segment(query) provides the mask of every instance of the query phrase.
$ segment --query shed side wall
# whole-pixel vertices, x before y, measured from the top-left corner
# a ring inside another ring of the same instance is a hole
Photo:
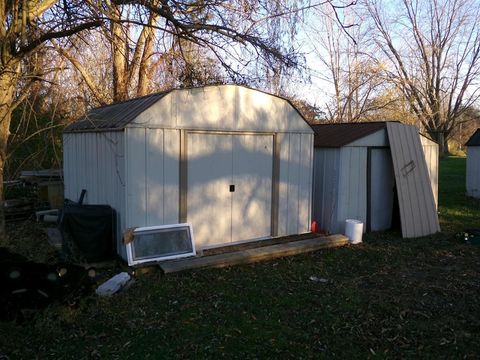
[[[299,134],[292,133],[279,135],[280,152],[279,187],[278,235],[282,236],[308,232],[310,228],[311,216],[312,181],[313,175],[313,134]]]
[[[476,198],[480,198],[480,146],[468,146],[467,149],[466,172],[466,191],[467,195]]]
[[[82,188],[87,190],[84,200],[84,204],[108,204],[116,211],[117,219],[117,248],[121,249],[121,233],[125,226],[125,171],[124,132],[93,132],[91,133],[67,133],[63,135],[63,153],[65,198],[75,201],[79,198]]]

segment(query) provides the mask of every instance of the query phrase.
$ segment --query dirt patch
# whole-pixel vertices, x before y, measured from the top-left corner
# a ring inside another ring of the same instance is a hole
[[[49,244],[45,230],[46,226],[30,218],[26,220],[7,223],[6,228],[6,238],[0,244],[1,247],[5,247],[12,252],[23,256],[29,260],[40,263],[51,264],[60,261],[60,253],[56,248]]]

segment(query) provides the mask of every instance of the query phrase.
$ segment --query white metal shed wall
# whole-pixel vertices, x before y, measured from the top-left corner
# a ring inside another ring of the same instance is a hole
[[[127,226],[140,226],[178,222],[179,206],[179,190],[167,190],[166,186],[179,181],[180,129],[187,131],[211,131],[229,133],[255,133],[278,134],[279,158],[278,236],[308,232],[310,228],[313,169],[313,132],[299,114],[287,101],[263,92],[237,86],[226,85],[184,90],[176,90],[169,94],[138,116],[127,128],[127,172],[128,176],[127,201]],[[149,138],[148,133],[156,131],[163,131],[164,139],[169,139],[168,156],[157,147],[158,156],[168,160],[167,167],[162,171],[157,169],[155,174],[146,175],[147,169],[152,167],[153,162],[159,162],[154,157],[150,159],[150,166],[143,157],[151,151],[150,147],[155,145]],[[155,203],[147,204],[153,184],[163,181],[164,186],[161,192],[170,196],[164,208],[156,217],[149,214]],[[170,176],[168,181],[160,180],[161,174]]]
[[[467,149],[466,172],[466,191],[467,195],[476,198],[480,198],[480,146],[468,146]]]
[[[366,225],[367,207],[367,147],[344,147],[340,149],[340,156],[338,202],[337,215],[333,232],[339,233],[344,233],[345,219],[356,219],[361,221]],[[366,227],[364,225],[364,232]]]
[[[280,135],[279,184],[279,191],[278,234],[280,236],[303,233],[310,231],[312,199],[313,161],[313,134],[301,134],[292,133]]]
[[[116,210],[117,220],[117,247],[121,250],[121,232],[125,227],[125,168],[124,145],[124,131],[115,132],[99,132],[67,133],[63,135],[64,190],[65,198],[77,201],[83,188],[87,190],[84,200],[84,204],[108,204]]]
[[[180,130],[137,128],[126,128],[126,171],[127,176],[126,199],[126,228],[133,227],[148,226],[170,224],[179,222],[179,174]]]

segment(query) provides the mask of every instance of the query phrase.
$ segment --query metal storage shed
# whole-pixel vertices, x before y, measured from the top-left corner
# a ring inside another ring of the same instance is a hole
[[[473,135],[470,138],[465,145],[467,148],[466,179],[466,191],[467,195],[476,198],[480,198],[480,129],[477,129]]]
[[[438,144],[419,135],[415,127],[393,122],[374,122],[372,123],[357,123],[313,125],[315,132],[313,217],[322,229],[332,233],[344,233],[345,219],[357,219],[365,224],[364,231],[376,231],[390,229],[393,221],[401,220],[402,233],[404,237],[415,237],[429,234],[439,231],[436,203],[438,187]]]
[[[127,228],[188,222],[192,224],[196,247],[201,248],[228,244],[233,242],[309,232],[310,227],[313,162],[313,131],[293,105],[285,99],[243,86],[221,85],[190,89],[173,90],[95,109],[66,128],[63,137],[65,198],[76,199],[83,188],[87,190],[85,204],[110,204],[117,212],[117,241],[119,253],[125,258],[125,248],[121,243],[121,235]]]

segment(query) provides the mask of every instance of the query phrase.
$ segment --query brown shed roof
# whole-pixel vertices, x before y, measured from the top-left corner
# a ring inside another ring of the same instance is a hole
[[[480,128],[475,131],[475,132],[469,139],[466,143],[465,146],[480,146]]]
[[[63,132],[78,132],[92,130],[118,130],[123,129],[126,125],[151,106],[170,92],[171,91],[166,91],[137,98],[93,109],[88,112],[80,118],[66,127]]]
[[[368,123],[347,123],[325,124],[310,124],[315,133],[314,138],[314,147],[341,147],[366,136],[386,128],[386,122],[370,122]]]

